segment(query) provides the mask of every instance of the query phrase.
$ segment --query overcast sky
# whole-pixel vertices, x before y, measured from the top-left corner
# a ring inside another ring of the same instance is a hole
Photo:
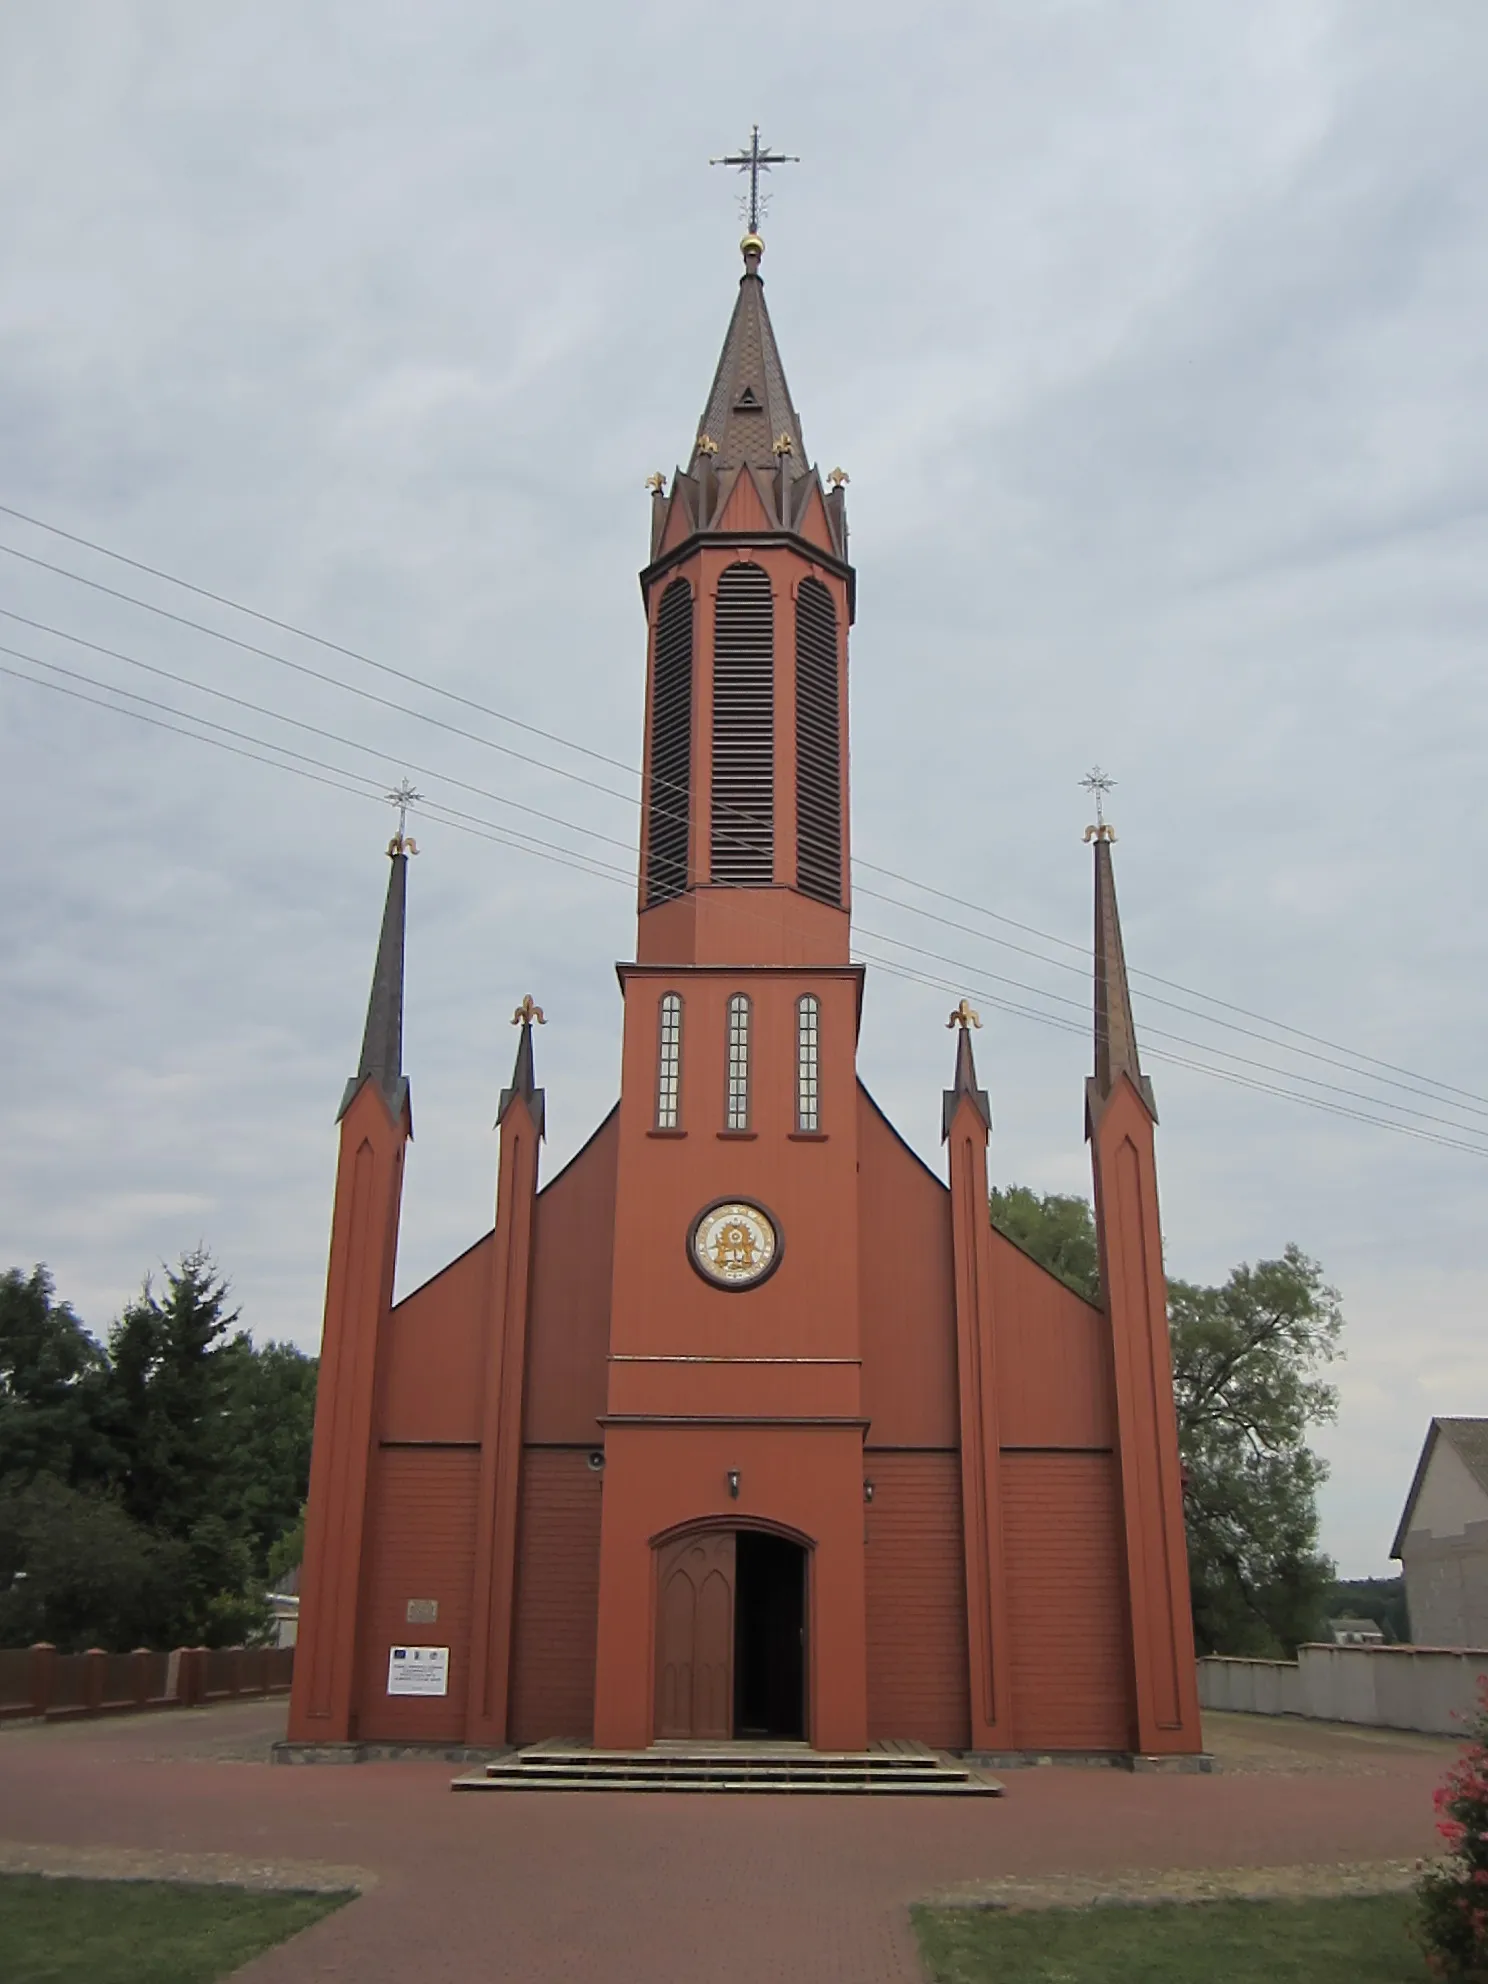
[[[847,469],[860,607],[853,648],[854,837],[864,857],[1078,946],[1089,939],[1086,768],[1109,768],[1128,959],[1147,971],[1469,1093],[1432,1100],[1264,1044],[1144,999],[1137,1009],[1160,1107],[1159,1161],[1169,1272],[1206,1281],[1297,1240],[1341,1289],[1349,1326],[1322,1539],[1347,1573],[1380,1572],[1429,1415],[1488,1412],[1488,1091],[1482,857],[1470,835],[1486,740],[1488,14],[1481,1],[889,5],[882,0],[749,11],[661,5],[133,5],[14,0],[0,15],[0,501],[632,766],[641,744],[648,471],[685,459],[735,294],[738,188],[708,157],[761,131],[804,162],[775,174],[764,276],[811,457]],[[9,855],[0,968],[0,1264],[45,1261],[89,1324],[102,1331],[151,1265],[208,1243],[258,1334],[317,1344],[339,1094],[356,1060],[385,875],[386,807],[0,675],[0,754]],[[424,817],[412,876],[406,1050],[417,1123],[405,1200],[399,1287],[412,1288],[488,1225],[513,1004],[541,1000],[551,1176],[615,1098],[620,1015],[613,963],[634,951],[629,888]],[[629,869],[632,778],[0,515],[0,542],[453,726],[420,720],[0,553],[0,607],[344,737],[337,745],[7,619],[0,644],[341,766],[367,794],[407,772],[432,799]],[[996,1179],[1086,1192],[1087,983],[1079,954],[865,874],[964,930],[859,895],[857,923],[954,962],[891,954],[981,1004]],[[860,1067],[871,1090],[931,1164],[951,1061],[945,988],[870,972]],[[1368,1095],[1311,1094],[1465,1140],[1459,1152],[1158,1061],[1161,1048],[1194,1061],[1222,1049]],[[450,784],[451,779],[612,837],[607,845]],[[1074,1020],[1071,1032],[994,1008],[995,995]]]

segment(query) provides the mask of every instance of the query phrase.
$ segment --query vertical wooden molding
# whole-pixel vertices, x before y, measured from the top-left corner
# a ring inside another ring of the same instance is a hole
[[[958,1111],[950,1136],[950,1185],[960,1407],[961,1471],[972,1749],[998,1748],[1008,1742],[1009,1708],[1005,1685],[1006,1601],[1001,1528],[1000,1455],[997,1420],[991,1278],[991,1243],[986,1174],[986,1130],[969,1100]]]
[[[1129,1609],[1135,1749],[1142,1754],[1188,1754],[1201,1748],[1182,1496],[1151,1116],[1130,1079],[1123,1075],[1093,1117],[1091,1140],[1101,1271],[1110,1331]]]
[[[354,1098],[342,1118],[306,1526],[306,1542],[297,1654],[289,1722],[291,1741],[348,1741],[355,1733],[357,1663],[379,1343],[393,1291],[407,1115],[394,1122],[375,1083],[369,1080]]]
[[[472,1602],[471,1669],[466,1740],[485,1743],[506,1741],[508,1725],[525,1360],[537,1163],[537,1130],[524,1102],[516,1098],[502,1117],[496,1219],[486,1318],[486,1353]]]

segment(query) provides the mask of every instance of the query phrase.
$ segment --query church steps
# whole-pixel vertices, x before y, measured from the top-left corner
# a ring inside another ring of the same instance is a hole
[[[803,1745],[778,1748],[743,1744],[737,1747],[682,1746],[625,1752],[603,1752],[558,1745],[537,1746],[454,1779],[454,1790],[569,1790],[700,1791],[898,1795],[1001,1795],[1003,1786],[983,1772],[916,1746],[857,1753],[815,1753]]]

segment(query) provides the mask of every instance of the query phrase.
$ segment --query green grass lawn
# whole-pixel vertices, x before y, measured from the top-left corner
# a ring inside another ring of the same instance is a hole
[[[1300,1901],[1237,1901],[1015,1913],[918,1907],[914,1912],[915,1926],[935,1984],[1425,1984],[1428,1974],[1420,1948],[1411,1938],[1414,1898],[1404,1894]]]
[[[311,1925],[353,1897],[347,1894],[254,1891],[230,1887],[0,1875],[0,1980],[12,1984],[213,1984],[265,1949]]]

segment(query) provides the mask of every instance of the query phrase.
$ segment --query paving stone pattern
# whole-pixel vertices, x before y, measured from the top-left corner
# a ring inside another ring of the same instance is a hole
[[[257,1702],[75,1725],[10,1727],[0,1734],[0,1865],[285,1884],[304,1868],[306,1886],[352,1879],[362,1898],[239,1972],[240,1984],[306,1984],[306,1980],[454,1984],[918,1984],[922,1976],[906,1912],[911,1901],[947,1894],[1022,1902],[1105,1893],[1139,1900],[1193,1880],[1193,1892],[1214,1892],[1222,1869],[1268,1870],[1250,1882],[1272,1890],[1290,1867],[1300,1887],[1369,1883],[1360,1863],[1396,1862],[1384,1885],[1435,1844],[1430,1793],[1456,1746],[1441,1740],[1230,1716],[1209,1719],[1208,1738],[1221,1767],[1209,1777],[1047,1767],[1006,1772],[1004,1799],[786,1798],[603,1793],[454,1797],[449,1764],[411,1762],[287,1770],[267,1765],[268,1744],[283,1733],[283,1703]]]

